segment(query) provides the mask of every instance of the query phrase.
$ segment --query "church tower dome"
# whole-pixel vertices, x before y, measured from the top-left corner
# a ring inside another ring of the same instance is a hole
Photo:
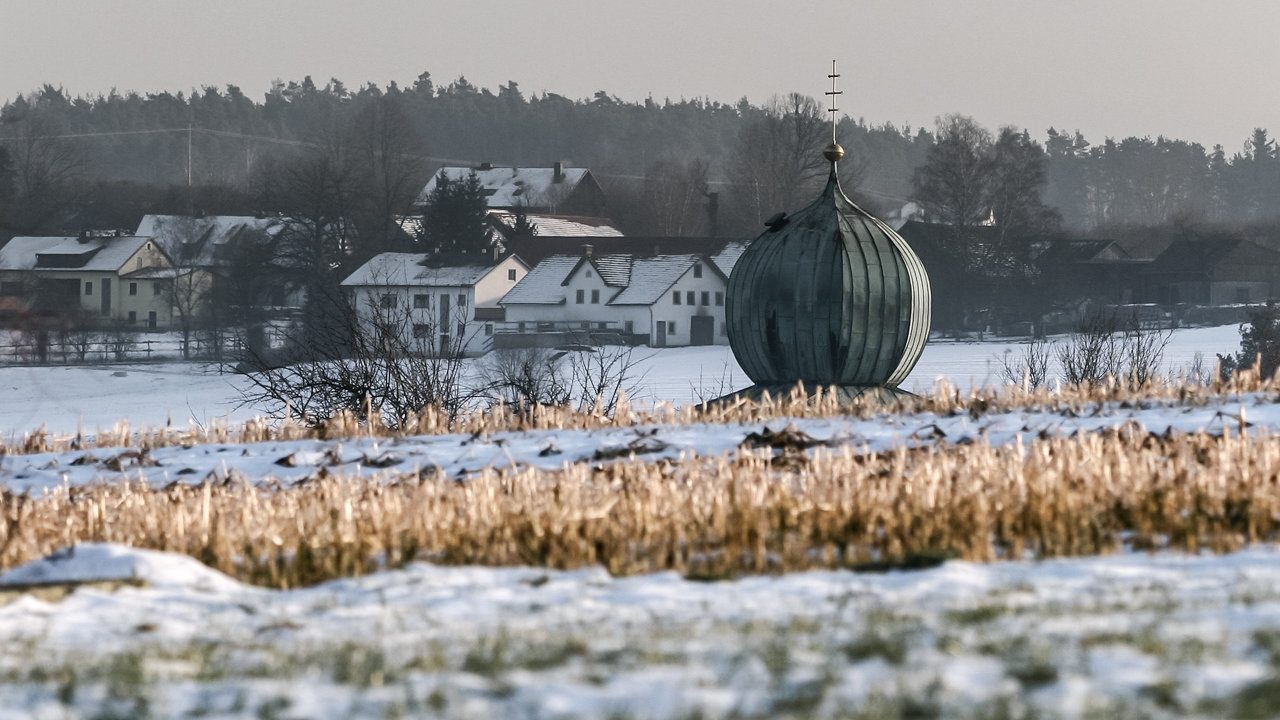
[[[800,381],[810,388],[838,385],[842,396],[858,396],[873,388],[883,388],[892,396],[919,359],[929,335],[931,311],[930,283],[920,259],[892,228],[848,200],[840,186],[835,164],[845,154],[833,137],[823,155],[832,163],[826,188],[812,204],[788,217],[780,213],[767,222],[768,229],[751,243],[734,267],[727,287],[726,322],[731,348],[741,368],[757,384],[745,394],[786,392]]]

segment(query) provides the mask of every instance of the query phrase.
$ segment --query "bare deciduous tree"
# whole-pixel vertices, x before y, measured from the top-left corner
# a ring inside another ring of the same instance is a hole
[[[754,218],[757,224],[779,211],[793,211],[813,198],[814,186],[825,176],[828,166],[820,151],[829,141],[829,129],[821,105],[814,98],[798,93],[791,93],[784,98],[775,97],[745,120],[738,137],[731,161],[735,179],[735,196],[747,215]]]
[[[386,425],[398,427],[430,405],[455,414],[472,396],[463,389],[463,353],[467,338],[451,332],[459,317],[439,318],[436,312],[417,313],[388,287],[387,291],[326,298],[326,304],[335,314],[330,323],[312,329],[294,328],[285,332],[284,347],[264,353],[249,347],[248,360],[235,368],[250,384],[243,394],[244,402],[274,407],[276,411],[310,423],[320,423],[345,409],[364,419],[377,412]]]
[[[651,165],[646,174],[644,188],[644,204],[651,225],[650,230],[651,235],[671,237],[703,235],[706,221],[707,163],[696,159],[686,163],[667,158]]]

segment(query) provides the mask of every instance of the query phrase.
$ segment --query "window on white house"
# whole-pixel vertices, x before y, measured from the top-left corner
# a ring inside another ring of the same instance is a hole
[[[715,292],[715,306],[724,306],[724,292]]]
[[[163,284],[157,281],[152,283],[153,292],[153,296],[158,296],[162,294],[163,290]]]
[[[605,322],[598,322],[597,325],[597,329],[602,330],[608,329],[607,328],[607,323]]]
[[[588,322],[582,322],[581,325],[581,329],[585,330],[590,329],[590,323]]]
[[[585,300],[585,291],[582,289],[578,289],[576,292],[576,304],[584,304]]]
[[[416,339],[422,339],[429,338],[431,334],[431,329],[429,325],[425,324],[413,324],[413,337]]]
[[[597,289],[593,289],[591,292],[591,304],[599,304],[600,298],[600,291]]]
[[[460,293],[458,296],[458,307],[467,307],[467,295],[464,293]]]
[[[461,338],[465,336],[465,323],[460,322],[457,326],[457,337]]]
[[[393,309],[397,307],[397,295],[393,294],[381,294],[379,301],[380,307],[383,309]]]
[[[507,275],[509,281],[515,281],[517,278],[517,269],[509,269]]]
[[[494,327],[492,323],[487,323],[485,326],[485,332],[486,336],[492,336],[494,331]]]
[[[413,307],[416,309],[422,309],[429,308],[430,304],[430,295],[424,294],[415,294],[413,297]]]
[[[629,320],[624,322],[625,332],[628,334],[632,334],[634,331],[634,322]]]
[[[700,305],[705,306],[710,306],[710,295],[709,291],[702,291],[700,295]]]
[[[693,274],[694,278],[702,278],[703,274],[702,273],[702,267],[700,264],[696,264],[693,268]]]
[[[591,269],[587,268],[585,272],[585,277],[590,278],[592,277],[592,273]]]
[[[673,305],[681,305],[681,295],[679,291],[674,291],[672,297]]]
[[[691,306],[695,305],[695,291],[688,291],[686,294],[686,304]]]
[[[518,332],[525,332],[526,328],[526,324],[523,322],[519,322],[518,325]]]
[[[673,321],[668,321],[667,328],[668,334],[674,335],[676,332],[676,323]]]
[[[93,295],[93,285],[92,281],[85,282],[85,289],[84,293],[87,297]]]
[[[135,325],[137,321],[137,316],[136,311],[129,311],[127,315],[127,320],[129,325]]]
[[[135,282],[129,282],[129,296],[136,296],[138,293],[138,284]]]

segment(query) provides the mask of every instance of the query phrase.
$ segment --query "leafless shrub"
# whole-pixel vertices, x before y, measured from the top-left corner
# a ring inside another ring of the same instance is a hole
[[[1012,350],[1007,350],[1002,358],[1002,371],[1007,383],[1020,387],[1025,391],[1042,387],[1049,380],[1049,364],[1052,351],[1051,347],[1045,339],[1037,338],[1022,347],[1021,354],[1015,357]]]
[[[1157,375],[1165,349],[1172,338],[1172,330],[1155,330],[1142,328],[1135,313],[1128,321],[1122,322],[1115,312],[1096,311],[1085,318],[1065,342],[1058,347],[1057,353],[1066,383],[1078,386],[1085,384],[1096,385],[1110,378],[1139,388]]]
[[[571,351],[568,356],[570,394],[577,402],[580,411],[613,415],[621,398],[627,395],[634,395],[637,386],[642,377],[635,374],[635,361],[632,347],[621,345],[598,345],[583,349]]]
[[[724,360],[722,371],[718,378],[704,378],[701,371],[697,383],[689,383],[698,405],[703,405],[719,398],[724,397],[740,389],[733,383],[733,375],[728,360]]]
[[[72,318],[58,331],[58,343],[65,358],[73,358],[78,362],[85,362],[94,345],[100,342],[99,334],[96,329],[96,319],[86,313],[81,313]]]
[[[399,427],[425,408],[437,408],[451,415],[459,412],[468,398],[462,387],[463,355],[467,339],[454,330],[465,315],[459,310],[442,319],[432,308],[416,313],[404,297],[397,297],[392,288],[353,296],[335,293],[325,300],[324,323],[284,330],[285,344],[279,352],[248,347],[248,360],[235,367],[250,383],[243,395],[244,402],[277,408],[277,412],[311,424],[323,423],[346,411],[365,421]],[[396,296],[394,303],[382,304],[382,297]]]
[[[525,409],[538,405],[567,405],[571,400],[570,388],[561,361],[566,353],[545,348],[521,348],[517,349],[500,349],[489,353],[479,365],[482,391],[509,406]]]
[[[130,354],[136,350],[138,343],[138,331],[122,319],[117,319],[110,324],[107,331],[102,335],[102,341],[106,349],[117,362],[127,360]]]

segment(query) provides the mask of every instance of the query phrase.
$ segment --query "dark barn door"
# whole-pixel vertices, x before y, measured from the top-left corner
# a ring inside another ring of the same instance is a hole
[[[666,325],[665,321],[657,321],[656,326],[656,338],[654,344],[655,347],[661,348],[666,346]]]
[[[711,316],[691,316],[690,337],[690,343],[695,346],[712,345],[714,341],[715,318]]]

